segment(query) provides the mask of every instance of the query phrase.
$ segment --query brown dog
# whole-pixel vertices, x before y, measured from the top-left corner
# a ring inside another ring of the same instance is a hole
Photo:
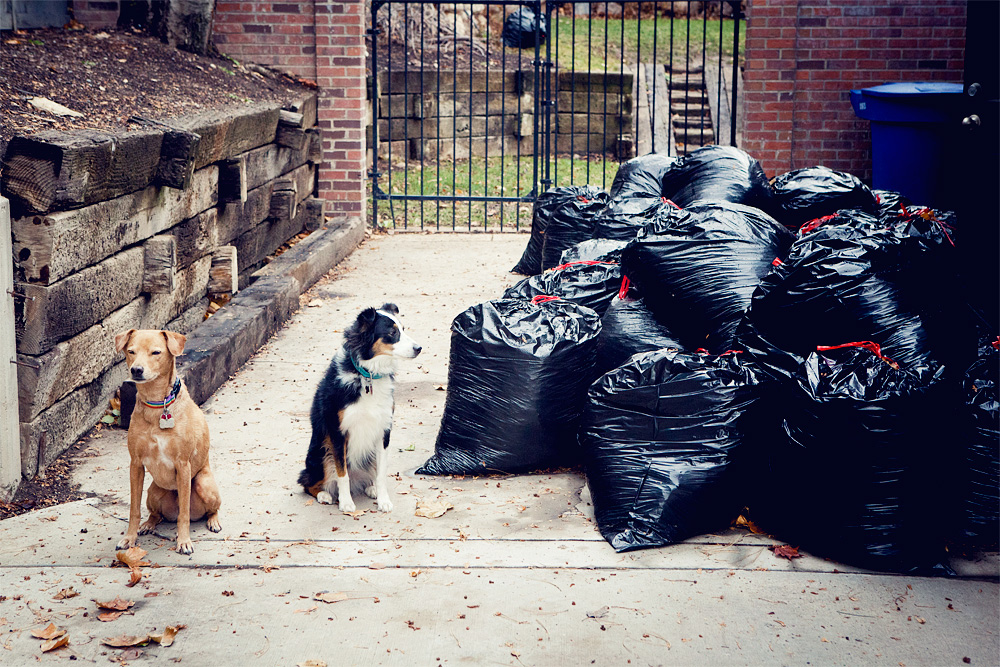
[[[137,390],[136,403],[128,432],[128,447],[130,455],[130,512],[128,529],[125,537],[116,547],[123,550],[135,545],[139,534],[151,533],[161,520],[177,521],[177,552],[184,554],[194,553],[190,536],[190,521],[206,517],[208,529],[216,533],[222,529],[217,514],[222,501],[209,464],[209,436],[206,420],[176,373],[175,358],[183,353],[186,337],[170,331],[132,329],[115,337],[116,350],[125,352],[126,362]],[[146,471],[152,475],[152,481],[147,492],[148,520],[140,526],[142,489]]]

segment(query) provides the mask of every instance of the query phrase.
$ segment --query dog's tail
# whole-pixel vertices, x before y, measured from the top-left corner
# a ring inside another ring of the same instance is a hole
[[[314,429],[306,459],[305,468],[299,473],[298,482],[306,491],[311,493],[316,485],[324,481],[325,474],[324,461],[326,453],[323,442],[324,438],[323,434],[318,432]]]

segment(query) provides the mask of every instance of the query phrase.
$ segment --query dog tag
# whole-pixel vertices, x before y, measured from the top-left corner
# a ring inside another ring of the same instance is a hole
[[[174,427],[174,422],[172,414],[165,409],[161,415],[159,422],[160,429],[169,429]]]
[[[365,393],[370,395],[372,392],[372,379],[361,375],[361,383]]]

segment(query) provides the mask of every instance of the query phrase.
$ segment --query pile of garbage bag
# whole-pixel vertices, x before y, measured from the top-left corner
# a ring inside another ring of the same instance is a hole
[[[947,573],[948,552],[995,546],[1000,532],[1000,349],[1000,323],[977,321],[965,302],[958,221],[952,212],[924,207],[892,191],[872,190],[850,174],[818,166],[789,172],[769,181],[757,159],[734,147],[708,146],[677,159],[652,153],[623,163],[609,193],[590,185],[551,187],[535,201],[531,238],[514,272],[531,275],[507,290],[501,299],[473,306],[454,319],[446,406],[434,454],[417,472],[428,474],[511,474],[566,466],[583,468],[594,500],[598,529],[616,550],[662,546],[725,527],[742,513],[766,531],[815,555],[891,572]]]

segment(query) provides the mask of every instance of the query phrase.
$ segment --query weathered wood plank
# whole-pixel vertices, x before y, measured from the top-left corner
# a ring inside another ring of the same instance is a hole
[[[238,110],[218,110],[182,116],[172,119],[172,126],[198,134],[201,140],[195,153],[195,168],[198,169],[213,162],[237,155],[273,142],[276,132],[280,108],[277,104],[265,103],[244,107]]]
[[[467,71],[449,72],[443,71],[405,72],[395,71],[391,72],[381,71],[378,77],[380,94],[387,94],[454,92],[493,92],[520,91],[523,79],[531,72],[521,75],[516,71],[471,72]]]
[[[170,229],[170,233],[176,238],[177,261],[178,268],[184,268],[196,260],[210,253],[218,244],[218,209],[212,208],[182,222]]]
[[[249,230],[236,239],[232,243],[237,249],[238,269],[241,274],[249,268],[253,267],[263,260],[281,245],[304,229],[307,210],[303,208],[299,215],[292,218],[277,219],[269,218],[255,228]]]
[[[151,294],[166,293],[172,292],[175,287],[175,276],[177,265],[176,239],[171,235],[161,235],[150,238],[143,244],[144,254],[144,264],[142,292]]]
[[[290,127],[279,124],[275,139],[275,143],[280,146],[289,148],[297,151],[301,151],[305,148],[308,137],[305,130],[295,127]]]
[[[12,139],[6,151],[2,180],[3,192],[27,212],[42,213],[58,209],[76,208],[128,194],[147,187],[156,177],[163,136],[162,131],[142,130],[115,135],[91,130],[78,130],[73,132],[45,131],[28,137],[18,136]]]
[[[274,219],[289,219],[294,218],[297,207],[297,192],[293,189],[276,189],[272,190],[270,209],[268,217]]]
[[[595,93],[589,94],[585,92],[571,91],[562,91],[557,94],[557,112],[596,113],[631,113],[634,105],[631,95],[626,95]]]
[[[194,172],[195,156],[200,139],[200,135],[182,130],[167,130],[163,135],[160,153],[160,158],[154,184],[180,189],[186,189],[189,185]]]
[[[216,240],[218,244],[230,244],[233,239],[264,221],[269,216],[271,193],[271,182],[248,191],[248,197],[246,202],[231,202],[224,205],[220,210],[218,215],[216,233]]]
[[[219,198],[220,202],[246,201],[248,188],[247,173],[247,160],[245,154],[224,159],[219,162]]]
[[[183,191],[170,188],[150,187],[142,191],[76,210],[24,217],[13,221],[12,226],[15,253],[28,281],[48,285],[110,256],[122,247],[137,243],[213,207],[217,202],[218,168],[212,166],[195,173],[189,188]]]
[[[304,119],[303,114],[285,109],[279,110],[279,127],[283,126],[288,127],[303,128]]]
[[[0,371],[0,501],[8,501],[15,494],[20,483],[20,438],[17,426],[18,399],[15,366],[8,363]],[[0,195],[0,361],[15,359],[16,347],[14,333],[10,325],[15,315],[14,300],[10,292],[14,288],[11,239],[9,234],[10,220],[9,200]]]
[[[302,123],[301,127],[307,129],[315,126],[318,119],[318,94],[312,93],[305,96],[298,101],[290,105],[290,110],[298,113],[302,115]]]
[[[314,129],[307,130],[308,142],[306,149],[306,153],[308,161],[318,163],[322,161],[323,154],[322,143],[322,135],[318,130]],[[369,139],[368,144],[371,143]]]
[[[21,316],[15,319],[19,353],[35,355],[42,354],[57,343],[77,334],[99,321],[118,308],[139,296],[142,287],[143,251],[142,247],[132,247],[49,286],[25,285],[21,289],[33,299],[25,302]]]
[[[56,345],[41,356],[18,355],[18,359],[25,365],[18,365],[18,393],[21,421],[27,422],[75,389],[92,381],[114,364],[119,358],[114,348],[113,336],[130,328],[161,328],[199,303],[206,293],[211,258],[204,259],[177,273],[175,290],[168,294],[142,295],[77,335]]]
[[[94,427],[108,406],[108,402],[116,390],[126,379],[128,375],[124,362],[114,365],[89,384],[79,388],[39,415],[29,423],[20,423],[21,447],[21,473],[26,477],[33,477],[51,463],[80,437]]]
[[[321,228],[325,222],[325,200],[310,196],[302,201],[300,208],[304,208],[304,217],[303,224],[306,231],[315,231]]]
[[[213,295],[232,294],[238,292],[238,252],[235,246],[230,245],[218,248],[212,255],[208,286],[208,292]]]
[[[277,178],[288,172],[305,164],[309,160],[308,145],[301,150],[294,150],[286,147],[282,147],[272,143],[262,147],[249,151],[245,154],[247,177],[247,189],[251,190]]]
[[[580,91],[592,94],[597,93],[620,94],[625,95],[630,94],[633,86],[633,78],[634,74],[628,66],[623,72],[611,71],[606,72],[564,71],[558,73],[558,91]]]

